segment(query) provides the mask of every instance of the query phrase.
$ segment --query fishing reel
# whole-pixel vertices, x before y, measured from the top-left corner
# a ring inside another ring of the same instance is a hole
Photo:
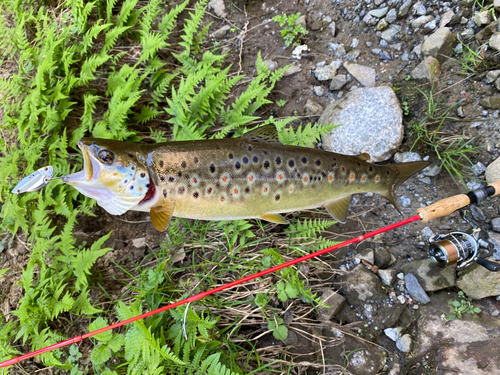
[[[500,264],[478,257],[479,247],[488,248],[489,244],[483,240],[479,239],[480,228],[475,228],[471,234],[460,232],[452,232],[448,234],[438,234],[428,239],[430,246],[428,252],[429,257],[433,263],[442,268],[450,265],[457,264],[457,270],[460,270],[476,262],[478,264],[493,272],[500,272]]]

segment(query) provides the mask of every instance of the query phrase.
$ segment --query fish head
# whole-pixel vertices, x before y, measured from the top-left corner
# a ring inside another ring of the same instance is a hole
[[[143,200],[148,200],[155,195],[155,186],[152,180],[145,160],[139,152],[138,145],[113,140],[90,138],[83,138],[77,143],[83,155],[84,167],[82,171],[64,177],[63,181],[75,188],[84,195],[96,200],[99,205],[113,215],[120,215],[140,204]]]

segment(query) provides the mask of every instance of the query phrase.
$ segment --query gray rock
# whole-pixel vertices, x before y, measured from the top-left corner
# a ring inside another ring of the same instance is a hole
[[[393,269],[379,269],[377,273],[382,281],[383,284],[389,286],[393,285],[396,280],[396,275],[398,271]]]
[[[304,107],[304,109],[307,115],[314,116],[320,116],[323,112],[323,107],[319,104],[309,99],[308,99]]]
[[[385,29],[386,29],[389,24],[386,20],[387,19],[381,19],[377,24],[375,29],[377,30],[375,31],[381,31]]]
[[[367,249],[364,249],[357,254],[355,255],[355,259],[364,260],[369,263],[373,265],[374,263],[374,251],[371,249],[369,248],[365,248]]]
[[[406,0],[401,6],[399,9],[398,14],[398,18],[403,18],[407,16],[408,15],[411,8],[412,2],[412,0]]]
[[[364,375],[373,373],[377,373],[382,369],[386,362],[386,352],[374,347],[371,347],[370,350],[365,349],[353,352],[349,357],[349,365],[346,370],[355,375]]]
[[[475,190],[483,188],[483,185],[477,181],[470,181],[465,185],[467,186],[469,190]]]
[[[408,292],[413,299],[423,304],[426,304],[430,302],[430,298],[421,286],[418,281],[416,277],[411,273],[405,275],[405,285]]]
[[[317,310],[318,310],[319,315],[318,319],[321,321],[329,321],[341,310],[345,303],[345,298],[336,292],[330,289],[326,289],[323,293],[321,297],[321,301],[326,305],[331,307],[318,306]]]
[[[359,88],[348,93],[342,100],[330,103],[326,108],[318,122],[324,124],[343,124],[323,137],[323,145],[326,150],[349,155],[358,155],[364,152],[370,154],[372,162],[379,162],[389,159],[394,151],[400,146],[403,138],[402,111],[399,105],[394,105],[398,100],[393,90],[386,85],[373,88]],[[365,119],[370,119],[369,123]]]
[[[393,54],[392,52],[388,52],[384,50],[382,50],[379,56],[381,60],[390,61],[391,61],[395,58],[393,58]]]
[[[402,207],[410,207],[411,205],[411,199],[403,195],[399,198]]]
[[[497,80],[495,80],[494,85],[497,90],[500,91],[500,78],[497,78]]]
[[[436,19],[434,19],[424,25],[423,29],[423,33],[426,34],[430,33],[431,32],[436,29],[437,25]]]
[[[388,23],[392,23],[396,21],[397,19],[397,13],[395,9],[393,8],[394,9],[390,9],[385,18],[385,19],[387,22]]]
[[[477,206],[475,205],[470,205],[469,207],[471,211],[471,213],[475,220],[480,221],[486,221],[486,217],[482,210]]]
[[[329,89],[332,91],[336,91],[340,90],[344,87],[347,82],[347,76],[343,74],[339,74],[334,77],[333,78],[330,84],[330,85]]]
[[[483,163],[479,162],[477,162],[477,163],[471,166],[471,168],[475,176],[478,176],[485,172],[486,168],[486,167]]]
[[[232,28],[228,25],[226,25],[222,27],[215,31],[211,34],[212,38],[217,39],[223,39],[227,34],[230,30]]]
[[[393,257],[390,251],[385,247],[379,246],[374,249],[374,259],[375,265],[382,269],[385,268],[389,267],[393,262]]]
[[[371,51],[372,54],[378,55],[380,54],[382,50],[379,48],[373,48]]]
[[[500,216],[499,218],[494,218],[491,222],[493,231],[500,232]]]
[[[412,29],[417,29],[423,26],[434,19],[434,17],[430,15],[428,16],[421,16],[412,21],[411,26],[414,28]]]
[[[347,52],[344,45],[342,44],[340,44],[336,51],[334,56],[338,59],[342,59],[345,55],[346,57]]]
[[[394,363],[391,369],[387,375],[401,375],[403,373],[402,370],[401,365],[398,363]]]
[[[500,0],[494,0],[493,5],[495,10],[500,10]]]
[[[369,11],[368,14],[369,15],[376,18],[381,18],[385,16],[388,13],[389,7],[383,7],[385,8],[374,9]]]
[[[437,80],[437,76],[440,72],[440,65],[438,60],[431,56],[427,56],[416,68],[414,68],[410,74],[410,77],[414,80],[420,83],[429,83],[433,82]]]
[[[350,75],[351,74],[363,87],[371,87],[375,86],[376,77],[376,73],[374,69],[370,67],[366,66],[358,65],[360,64],[345,62],[344,66]],[[335,76],[335,74],[331,77]]]
[[[384,332],[387,337],[393,341],[397,341],[401,336],[401,335],[404,330],[404,328],[402,327],[398,327],[394,328],[390,328],[384,329]]]
[[[500,76],[500,70],[491,70],[493,71],[489,71],[486,76],[486,82],[488,83],[492,83],[496,81]]]
[[[429,177],[422,177],[424,178],[419,178],[419,181],[426,184],[430,185],[431,183],[431,181]]]
[[[447,26],[450,22],[455,14],[452,9],[448,11],[446,11],[441,17],[441,18],[439,22],[439,28]]]
[[[396,347],[401,351],[405,353],[406,353],[410,352],[412,344],[412,340],[410,335],[408,334],[406,334],[402,336],[396,341]]]
[[[301,15],[295,22],[295,25],[299,25],[305,28],[307,27],[306,24],[306,15],[305,14]]]
[[[420,172],[425,176],[433,177],[436,176],[442,171],[442,167],[436,164],[431,164],[423,170]]]
[[[424,227],[421,231],[421,233],[424,237],[424,238],[428,239],[434,235],[433,231],[427,226],[428,227]]]
[[[490,23],[489,12],[488,10],[484,10],[486,11],[482,11],[475,14],[473,18],[475,24],[479,27]]]
[[[413,14],[421,16],[426,14],[427,12],[427,10],[422,2],[418,1],[418,2],[414,4],[412,8],[412,12]]]
[[[268,59],[266,60],[264,60],[263,63],[266,64],[267,68],[272,72],[274,72],[278,67],[278,63],[275,61]]]
[[[144,237],[140,238],[137,238],[132,240],[132,243],[135,248],[144,248],[146,245],[146,238]]]
[[[215,13],[218,16],[224,18],[226,15],[224,1],[222,0],[210,0],[208,7],[212,9]]]
[[[500,51],[500,33],[495,31],[489,40],[489,47],[497,51]]]
[[[375,25],[378,21],[378,19],[377,18],[370,15],[371,14],[366,14],[363,18],[363,23],[364,21],[367,25],[371,26]]]
[[[488,242],[492,244],[493,246],[493,250],[492,257],[494,261],[500,261],[500,234],[495,232],[489,231],[488,234],[489,237]],[[497,224],[500,225],[500,223]]]
[[[414,152],[405,152],[401,153],[396,153],[394,156],[394,161],[397,163],[404,163],[409,162],[420,161],[423,159],[422,158],[418,153]]]
[[[325,90],[324,86],[313,86],[313,91],[315,95],[320,97],[325,95],[326,90]]]
[[[425,56],[431,56],[436,58],[439,60],[444,58],[443,55],[448,57],[451,53],[454,41],[454,36],[449,28],[444,27],[438,29],[423,42],[422,47],[422,54]]]
[[[335,37],[336,29],[336,23],[332,21],[328,26],[328,28],[330,31],[332,37]]]
[[[290,76],[295,74],[301,72],[302,69],[298,66],[296,65],[292,65],[284,72],[284,76]]]
[[[390,25],[387,29],[382,32],[381,37],[384,40],[388,43],[393,43],[396,39],[401,30],[401,26],[399,25],[393,24],[395,25]]]
[[[471,28],[467,28],[461,32],[460,35],[462,39],[466,40],[472,38],[475,34],[474,29]],[[461,46],[460,48],[462,48]]]
[[[342,283],[342,288],[345,292],[345,295],[350,305],[363,305],[368,302],[382,299],[385,295],[383,290],[381,287],[379,279],[374,273],[369,270],[362,264],[360,264],[347,274],[341,277]]]
[[[500,96],[490,96],[480,99],[479,104],[485,108],[492,109],[500,109]]]
[[[436,266],[429,258],[421,260],[415,261],[406,264],[401,267],[401,270],[406,274],[413,274],[417,279],[419,283],[426,292],[435,291],[448,288],[454,286],[455,280],[455,266],[450,266],[443,268]]]
[[[471,266],[467,267],[459,273],[457,281],[458,286],[469,298],[476,299],[480,299],[492,296],[500,295],[500,274],[495,272],[488,271],[483,267],[473,263]]]
[[[329,80],[336,76],[336,69],[334,66],[328,65],[326,66],[320,67],[315,69],[314,73],[315,75],[317,80],[322,81]]]
[[[499,180],[500,180],[500,158],[498,158],[490,164],[488,165],[486,169],[485,174],[486,181],[490,184]]]

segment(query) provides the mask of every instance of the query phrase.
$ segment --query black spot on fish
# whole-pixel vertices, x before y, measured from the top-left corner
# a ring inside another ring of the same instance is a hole
[[[194,157],[194,163],[198,163],[199,161],[200,160],[196,157]]]
[[[246,157],[245,157],[242,159],[244,164],[247,164],[249,161],[250,160]]]
[[[212,187],[209,187],[207,190],[207,195],[210,195],[212,192]]]
[[[193,195],[194,198],[198,198],[199,197],[199,193],[198,192],[194,192]]]
[[[124,180],[124,183],[127,183],[128,181],[129,180]]]
[[[266,160],[264,163],[264,168],[267,169],[270,167],[270,162]]]
[[[145,177],[145,173],[143,172],[140,174],[141,178],[144,178]]]
[[[358,161],[358,164],[357,162],[359,168],[361,165]]]
[[[149,190],[150,184],[146,184],[146,188],[148,188]]]
[[[234,157],[232,153],[229,153],[228,155],[229,159],[233,159],[233,157]]]
[[[164,181],[165,180],[165,176],[164,175],[160,175],[159,177],[161,181]]]
[[[235,164],[235,167],[238,171],[241,167],[241,165],[239,161],[238,160]]]
[[[301,162],[302,160],[302,163],[306,164],[307,162],[307,158],[306,157],[302,157]]]
[[[159,165],[162,169],[164,165],[164,164],[163,160],[161,160],[159,161]]]
[[[322,165],[321,164],[321,162],[318,158],[318,160],[316,160],[315,164],[318,166]]]
[[[264,150],[263,152],[266,156],[268,154],[267,151]]]
[[[387,175],[391,174],[390,173],[390,171],[387,171]]]
[[[178,177],[182,177],[182,172],[179,171],[178,173]]]
[[[163,196],[166,197],[167,197],[167,189],[163,189]]]
[[[133,158],[133,155],[129,153],[128,156],[131,158]]]
[[[280,196],[278,193],[275,197],[275,200],[278,201],[280,200]]]
[[[131,170],[135,170],[135,166],[131,166]]]
[[[173,176],[169,176],[168,180],[170,181],[168,182],[174,182],[175,178]]]
[[[369,172],[372,172],[373,170],[374,169],[370,166],[368,169]]]
[[[186,168],[186,162],[184,161],[182,161],[181,166],[182,168]]]
[[[281,163],[281,159],[278,155],[275,160],[277,165],[280,165]]]
[[[133,190],[134,188],[133,184],[130,188],[130,190]]]
[[[211,173],[214,173],[215,171],[215,165],[213,164],[211,164],[209,168]]]
[[[180,186],[178,189],[178,194],[182,195],[185,191],[185,187],[184,186]]]
[[[295,164],[293,160],[289,160],[288,164],[290,167],[294,167]]]
[[[257,163],[258,161],[258,157],[256,156],[255,155],[252,159],[254,163]]]
[[[250,188],[248,187],[245,188],[245,193],[249,193],[250,192]]]
[[[250,146],[248,146],[248,151],[252,151],[252,147]]]

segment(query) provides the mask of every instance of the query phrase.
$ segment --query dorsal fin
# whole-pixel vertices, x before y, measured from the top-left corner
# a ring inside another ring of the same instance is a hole
[[[277,143],[282,144],[279,140],[278,133],[275,125],[271,124],[253,130],[243,134],[241,138],[255,142],[264,142]]]
[[[357,155],[358,158],[364,161],[367,161],[371,159],[371,156],[367,153],[364,153]]]

